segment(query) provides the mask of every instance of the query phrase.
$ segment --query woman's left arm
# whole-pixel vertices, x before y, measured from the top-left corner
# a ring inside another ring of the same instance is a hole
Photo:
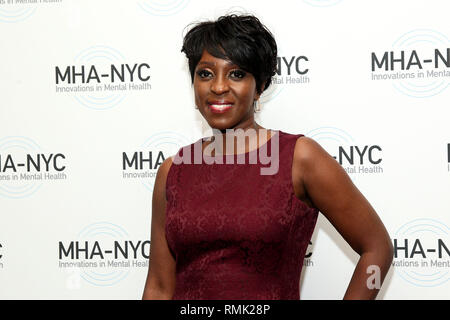
[[[326,217],[347,242],[360,256],[352,277],[343,299],[375,299],[382,283],[390,267],[393,257],[393,247],[388,233],[379,217],[371,205],[357,188],[340,164],[332,157],[316,142],[312,138],[302,137],[297,140],[294,157],[295,165],[302,171],[302,178],[303,188],[315,207]]]

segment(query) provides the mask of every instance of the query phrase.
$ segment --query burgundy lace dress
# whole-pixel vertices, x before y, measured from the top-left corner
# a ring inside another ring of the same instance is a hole
[[[193,164],[194,144],[181,148],[175,156],[167,176],[166,187],[167,204],[165,229],[167,242],[176,262],[176,286],[173,299],[284,299],[300,299],[299,282],[305,253],[316,223],[319,210],[310,207],[295,196],[292,181],[292,162],[295,143],[301,134],[290,134],[277,129],[275,135],[257,149],[240,155],[245,157],[245,164],[237,163],[238,155],[221,155],[224,164]],[[273,154],[271,144],[278,142],[279,165],[277,173],[262,175],[260,169],[271,164],[250,163],[250,158],[258,154],[261,149],[266,150],[269,156]],[[175,157],[179,160],[188,147],[192,151],[191,164],[175,164]],[[234,164],[226,163],[225,157],[233,158]]]

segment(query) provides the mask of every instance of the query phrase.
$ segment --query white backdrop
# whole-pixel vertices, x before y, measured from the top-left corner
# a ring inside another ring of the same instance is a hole
[[[262,97],[262,107],[256,118],[263,127],[311,136],[340,162],[383,220],[395,246],[394,263],[377,298],[382,299],[449,299],[450,241],[450,131],[449,127],[450,27],[448,1],[402,0],[350,0],[244,1],[238,1],[164,0],[112,1],[103,0],[17,1],[0,0],[0,299],[141,299],[148,266],[152,189],[157,166],[179,148],[203,136],[207,128],[194,105],[189,73],[184,55],[180,52],[184,28],[191,22],[215,18],[234,9],[256,14],[273,32],[279,45],[280,71],[275,84]],[[359,257],[321,214],[304,262],[301,299],[342,299]]]

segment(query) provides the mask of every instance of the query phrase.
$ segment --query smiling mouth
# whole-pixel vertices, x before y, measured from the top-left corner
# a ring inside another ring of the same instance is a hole
[[[220,104],[208,103],[208,105],[210,109],[213,113],[223,113],[230,109],[234,105],[230,103],[224,104]]]

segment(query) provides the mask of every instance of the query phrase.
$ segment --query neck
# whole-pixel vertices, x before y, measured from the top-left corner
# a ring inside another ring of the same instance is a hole
[[[248,152],[257,148],[268,140],[270,136],[267,130],[254,121],[253,117],[246,120],[233,127],[225,129],[217,129],[213,128],[213,141],[209,142],[214,144],[213,149],[213,154],[217,150],[217,154],[236,154]]]

